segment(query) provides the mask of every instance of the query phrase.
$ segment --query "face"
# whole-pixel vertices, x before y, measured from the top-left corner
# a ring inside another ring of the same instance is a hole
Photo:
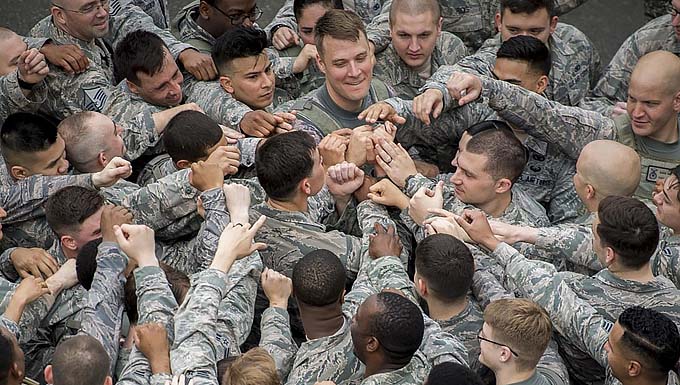
[[[74,240],[75,252],[79,251],[84,245],[93,240],[101,238],[101,229],[100,224],[103,207],[85,220],[81,225],[78,231],[68,235]]]
[[[123,157],[127,151],[122,137],[123,127],[113,121],[105,115],[98,115],[99,121],[95,127],[101,127],[102,132],[105,134],[103,139],[104,149],[104,154],[108,162],[115,157]]]
[[[211,23],[215,28],[217,33],[215,37],[220,37],[223,33],[239,26],[252,27],[256,21],[244,16],[248,14],[252,14],[255,10],[256,6],[256,0],[216,0],[211,13]],[[240,24],[233,24],[231,18],[243,20]]]
[[[315,28],[317,21],[329,10],[325,6],[319,3],[318,3],[305,7],[301,12],[301,16],[297,19],[298,25],[298,32],[304,44],[315,44]]]
[[[498,350],[501,346],[496,345],[480,339],[479,342],[480,346],[480,350],[479,361],[483,364],[490,368],[495,367],[494,363],[497,361],[494,357],[498,354]],[[490,340],[494,340],[491,326],[485,322],[479,334],[482,337]]]
[[[457,167],[455,172],[451,177],[450,182],[454,185],[454,189],[456,197],[465,203],[473,205],[481,205],[492,201],[496,196],[495,190],[496,186],[496,181],[485,170],[488,158],[484,155],[474,154],[464,150],[459,152],[457,159]]]
[[[678,201],[678,194],[680,187],[678,179],[675,175],[672,175],[664,181],[663,191],[655,194],[653,198],[653,201],[656,207],[656,216],[658,221],[674,230],[680,230],[680,201]]]
[[[624,333],[624,330],[617,321],[612,328],[608,340],[605,345],[605,349],[607,353],[607,359],[613,375],[618,379],[622,379],[628,377],[627,370],[629,360],[622,354],[625,353],[625,348],[621,344],[621,339]]]
[[[677,118],[677,114],[680,109],[680,103],[678,100],[678,94],[674,94],[668,91],[664,86],[654,82],[646,81],[643,74],[634,72],[628,90],[627,111],[632,121],[632,127],[635,134],[641,136],[648,136],[652,138],[663,133],[665,128],[671,126],[675,129],[674,124]]]
[[[390,28],[393,47],[401,59],[411,68],[418,68],[423,66],[429,61],[436,44],[438,36],[441,34],[441,20],[436,20],[432,12],[428,12],[418,15],[410,15],[402,12],[398,12]]]
[[[375,58],[371,51],[366,37],[361,34],[359,41],[355,42],[327,37],[323,38],[323,55],[320,59],[319,64],[321,70],[326,76],[326,83],[330,96],[341,108],[351,111],[361,107],[361,103],[369,92]]]
[[[373,316],[378,310],[376,295],[371,295],[360,305],[352,319],[351,324],[351,335],[354,348],[354,353],[361,362],[365,364],[366,360],[368,342],[372,337],[369,332],[369,323]]]
[[[458,158],[461,152],[464,151],[466,145],[472,137],[469,133],[465,132],[464,132],[460,139],[458,149],[451,163],[454,168],[458,168]]]
[[[108,35],[109,29],[109,0],[61,0],[57,3],[60,7],[53,6],[52,10],[52,14],[59,25],[71,35],[81,40],[88,41]]]
[[[230,64],[231,72],[222,83],[226,91],[232,94],[233,97],[249,106],[252,110],[264,109],[273,103],[275,87],[275,77],[273,72],[272,65],[266,53],[256,56],[234,59]]]
[[[0,221],[6,217],[7,216],[7,212],[1,207],[0,208]],[[2,226],[0,223],[0,241],[3,237]]]
[[[677,11],[680,11],[680,0],[673,0],[671,3],[673,10],[672,16],[671,23],[674,28],[675,33],[676,37],[677,40],[680,41],[680,16]]]
[[[502,41],[506,41],[512,37],[522,35],[526,35],[535,37],[545,43],[547,43],[551,34],[556,27],[557,21],[557,17],[550,18],[547,9],[540,9],[535,12],[530,14],[524,13],[513,13],[506,8],[501,18],[500,14],[496,14],[496,23],[501,35]]]
[[[28,177],[34,175],[41,174],[47,176],[65,175],[68,172],[69,163],[66,159],[65,147],[65,143],[61,136],[57,134],[57,139],[54,144],[44,151],[42,151],[31,154],[31,164],[27,167],[25,167],[25,175],[15,175],[15,177]]]
[[[27,46],[18,35],[14,34],[13,36],[0,42],[0,76],[5,76],[17,70],[18,62],[22,53],[27,50]]]
[[[160,72],[150,75],[140,72],[136,73],[139,80],[139,86],[129,81],[128,84],[131,91],[137,94],[147,102],[154,105],[165,107],[171,107],[179,105],[181,103],[183,95],[181,86],[184,80],[183,76],[167,48],[163,48],[164,52],[164,60]]]
[[[497,79],[519,86],[535,93],[539,93],[543,92],[545,88],[544,84],[547,77],[543,76],[532,70],[527,62],[502,58],[496,60],[493,74]]]

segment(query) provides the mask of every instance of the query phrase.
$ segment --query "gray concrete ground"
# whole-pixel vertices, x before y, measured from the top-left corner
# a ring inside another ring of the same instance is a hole
[[[607,63],[616,51],[623,40],[645,22],[641,0],[591,0],[570,14],[564,16],[562,20],[578,27],[590,37],[599,50],[602,57],[603,65]],[[27,33],[36,22],[46,15],[50,0],[1,0],[0,5],[0,24],[5,25],[21,33]],[[284,0],[260,0],[259,5],[265,12],[259,24],[263,26],[269,22]],[[169,0],[172,16],[189,0]]]

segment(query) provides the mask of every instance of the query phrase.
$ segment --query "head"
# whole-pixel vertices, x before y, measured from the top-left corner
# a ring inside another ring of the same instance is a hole
[[[387,364],[404,366],[408,364],[422,342],[424,331],[424,322],[421,310],[418,306],[403,296],[392,292],[382,292],[370,296],[360,305],[352,320],[351,327],[351,335],[355,354],[360,361],[366,365],[381,366]]]
[[[500,32],[502,41],[505,41],[512,37],[520,35],[527,35],[535,37],[544,43],[547,43],[551,35],[556,29],[558,18],[555,14],[554,6],[552,0],[501,0],[501,4],[500,13],[496,14],[495,21],[496,27]]]
[[[627,111],[632,121],[632,127],[635,134],[639,136],[646,136],[660,141],[677,131],[677,115],[680,110],[680,59],[672,53],[665,51],[654,51],[641,57],[637,63],[631,75],[627,103]]]
[[[88,188],[76,186],[69,186],[58,191],[50,196],[45,205],[45,213],[48,224],[57,236],[67,257],[74,258],[84,245],[93,240],[101,237],[100,221],[104,203],[103,197],[96,191]]]
[[[178,304],[182,304],[191,286],[190,278],[185,274],[162,262],[158,263],[167,280],[172,294]],[[139,321],[138,303],[135,274],[133,273],[128,275],[124,288],[124,304],[127,315],[131,324],[135,324]],[[94,269],[91,273],[94,274]],[[96,270],[96,260],[95,263]],[[80,272],[79,279],[80,281]]]
[[[110,0],[53,0],[50,10],[53,23],[60,29],[72,36],[83,41],[90,42],[98,38],[102,38],[107,36],[109,32],[109,10]]]
[[[448,385],[452,384],[465,385],[482,385],[482,381],[476,373],[468,367],[454,362],[444,362],[433,367],[430,372],[424,385]]]
[[[680,41],[680,16],[678,16],[680,9],[680,0],[672,0],[670,6],[672,7],[671,12],[671,23],[674,29],[676,37],[676,39]]]
[[[44,372],[47,383],[58,385],[112,385],[112,379],[109,373],[110,361],[107,353],[99,341],[93,337],[88,335],[78,335],[67,339],[58,344],[52,359],[52,364],[47,366]]]
[[[448,234],[435,234],[427,237],[417,245],[415,256],[415,272],[414,281],[419,295],[427,300],[433,299],[445,303],[455,303],[466,298],[471,286],[474,272],[474,262],[471,252],[463,242]]]
[[[680,165],[671,171],[671,175],[665,179],[662,191],[654,195],[653,200],[656,207],[656,219],[662,224],[674,230],[676,234],[680,233]]]
[[[442,22],[440,6],[438,0],[396,0],[391,4],[389,19],[392,45],[399,56],[408,66],[414,69],[419,69],[429,62],[438,38],[441,34]]]
[[[610,196],[603,199],[599,204],[597,217],[592,223],[593,237],[593,248],[602,264],[613,270],[639,270],[646,266],[657,247],[659,240],[659,228],[655,217],[651,210],[643,203],[635,198],[615,196]]]
[[[214,150],[221,146],[226,146],[227,142],[222,129],[216,122],[206,115],[197,111],[183,111],[174,116],[169,122],[164,132],[163,139],[164,147],[178,169],[190,168],[191,163],[206,160]]]
[[[265,349],[257,347],[248,351],[231,362],[223,376],[220,379],[220,385],[248,385],[252,384],[263,385],[277,385],[281,384],[281,380],[277,372],[274,360],[271,356]]]
[[[546,45],[535,37],[520,35],[511,38],[503,42],[497,53],[496,60],[493,72],[494,76],[499,79],[519,86],[533,92],[541,94],[547,88],[549,81],[548,79],[551,67],[551,60],[550,53]]]
[[[256,0],[201,0],[199,4],[199,10],[197,18],[197,22],[205,28],[213,37],[217,38],[228,31],[239,26],[252,27],[262,14],[262,11],[256,6]]]
[[[323,249],[319,249],[308,253],[296,263],[292,273],[293,290],[296,299],[301,308],[301,311],[308,307],[324,307],[337,305],[342,303],[345,289],[346,277],[345,267],[337,256],[330,251]]]
[[[294,0],[293,5],[293,10],[298,26],[298,33],[304,45],[305,44],[315,44],[315,28],[318,20],[329,10],[335,8],[333,0]]]
[[[608,363],[612,370],[613,375],[623,383],[636,378],[641,380],[645,379],[650,383],[665,381],[669,371],[673,370],[680,357],[680,336],[677,326],[669,317],[654,310],[640,307],[632,307],[623,311],[611,330],[608,341],[605,345]]]
[[[92,111],[83,111],[70,116],[63,120],[58,127],[58,133],[64,141],[67,159],[78,172],[89,173],[101,171],[114,157],[125,157],[126,149],[122,136],[123,127],[104,114]]]
[[[25,376],[25,367],[24,354],[18,343],[14,334],[4,327],[0,326],[0,384],[4,385],[11,384],[21,384]]]
[[[352,111],[360,108],[362,102],[369,92],[375,58],[369,45],[363,21],[354,12],[334,9],[327,12],[317,21],[315,41],[318,53],[318,63],[320,70],[326,75],[326,86],[331,97],[336,104],[345,110]]]
[[[220,84],[225,91],[254,110],[263,109],[271,105],[274,99],[275,83],[275,78],[271,62],[265,50],[268,44],[266,33],[261,29],[253,27],[237,27],[227,32],[218,38],[213,48],[212,57],[220,75]]]
[[[184,79],[172,55],[162,40],[156,34],[143,30],[138,30],[128,33],[116,47],[113,60],[116,78],[118,82],[125,80],[129,90],[150,104],[163,107],[172,107],[178,105],[182,102],[183,95],[181,87]]]
[[[27,113],[17,113],[9,116],[4,122],[0,131],[0,141],[2,152],[10,174],[16,181],[38,174],[49,176],[62,175],[67,173],[69,164],[66,157],[64,140],[58,135],[57,126],[50,121],[38,115]]]
[[[483,317],[484,321],[483,327],[479,334],[480,350],[479,361],[495,372],[503,368],[509,368],[518,371],[527,371],[535,368],[548,345],[552,332],[552,325],[548,314],[537,304],[530,299],[503,299],[492,302],[486,307]]]
[[[27,45],[21,38],[21,37],[11,30],[4,27],[0,27],[0,76],[5,76],[16,71],[21,54],[28,49]]]
[[[527,156],[525,148],[506,123],[501,121],[484,121],[465,130],[468,137],[465,142],[461,139],[458,153],[452,164],[457,167],[455,172],[450,181],[455,186],[455,194],[462,202],[479,206],[490,203],[502,195],[509,194],[513,184],[521,174],[527,162]]]
[[[640,172],[641,164],[640,158],[636,151],[629,146],[610,140],[597,140],[587,144],[582,150],[576,164],[576,172],[573,177],[574,189],[591,213],[596,211],[599,203],[603,198],[613,195],[622,196],[632,196],[639,184],[641,176]]]
[[[314,196],[322,189],[325,183],[325,174],[320,154],[313,138],[304,131],[294,131],[277,135],[268,139],[257,149],[255,165],[258,180],[270,199],[281,201],[290,201],[302,194],[306,196]]]

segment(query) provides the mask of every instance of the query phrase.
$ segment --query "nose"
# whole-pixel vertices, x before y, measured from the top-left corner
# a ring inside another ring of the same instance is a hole
[[[349,71],[348,75],[351,77],[357,77],[360,75],[360,71],[358,67],[356,62],[353,61],[349,63]]]
[[[262,87],[260,88],[267,89],[272,88],[273,84],[274,86],[274,81],[273,76],[269,76],[265,75],[262,83]]]
[[[457,168],[456,170],[450,178],[450,182],[457,186],[462,184],[462,180],[460,176],[461,171],[460,168]]]
[[[416,52],[420,50],[420,48],[421,48],[419,43],[417,37],[413,37],[410,41],[408,48],[410,52]]]
[[[631,112],[633,117],[639,117],[643,115],[644,115],[644,110],[641,103],[634,103],[632,107],[633,107]]]
[[[251,17],[246,17],[243,22],[242,25],[242,26],[247,27],[251,27],[255,24],[254,23],[250,18]]]
[[[107,17],[109,14],[108,8],[106,7],[101,3],[97,6],[96,17],[101,18]]]

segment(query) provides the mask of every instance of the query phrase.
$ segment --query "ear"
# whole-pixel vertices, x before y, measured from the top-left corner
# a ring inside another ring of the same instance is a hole
[[[317,51],[316,57],[316,61],[317,67],[325,76],[326,74],[326,68],[324,63],[318,52]]]
[[[300,189],[305,195],[310,196],[312,195],[312,188],[308,178],[305,178],[300,182],[299,187]]]
[[[219,80],[221,86],[227,93],[232,94],[234,93],[234,89],[233,87],[231,78],[227,76],[220,76]]]
[[[62,235],[60,239],[62,246],[68,249],[74,251],[78,249],[77,244],[74,238],[68,235]]]
[[[15,361],[12,365],[11,372],[13,373],[13,377],[18,378],[23,378],[24,374],[22,370],[21,368],[20,370],[18,363],[16,362]]]
[[[140,91],[139,87],[128,79],[126,79],[126,84],[128,88],[133,94],[138,95],[139,95]]]
[[[100,166],[103,168],[108,164],[109,160],[104,152],[100,152],[98,155],[97,160]]]
[[[428,294],[428,290],[427,285],[423,279],[422,278],[418,278],[416,283],[416,287],[421,297],[426,298]]]
[[[617,261],[617,256],[614,250],[610,247],[606,247],[605,250],[606,255],[605,256],[605,260],[606,266],[609,266]]]
[[[187,160],[180,160],[175,163],[175,164],[178,169],[183,170],[181,169],[186,169],[191,167],[191,162],[190,162]]]
[[[366,350],[369,352],[376,352],[380,346],[380,344],[376,337],[371,336],[368,340],[368,342],[366,346]]]
[[[343,304],[345,300],[345,297],[346,291],[344,288],[342,294],[340,297],[340,304]]]
[[[494,21],[496,29],[500,31],[502,22],[502,17],[500,12],[497,12],[495,16]]]
[[[107,376],[105,380],[104,385],[112,385],[112,380],[111,376]]]
[[[591,184],[587,184],[586,187],[586,194],[588,199],[594,199],[596,194],[596,192],[594,188]]]
[[[13,178],[17,180],[21,180],[27,178],[31,175],[29,170],[22,166],[15,165],[10,168],[10,173]]]
[[[210,6],[204,1],[200,1],[199,6],[199,16],[204,19],[209,19],[212,15],[212,10]]]
[[[680,91],[676,93],[673,99],[673,108],[675,112],[680,112]]]
[[[550,25],[550,32],[551,34],[555,32],[557,26],[558,20],[559,19],[558,16],[554,16],[551,18]]]
[[[512,354],[509,349],[509,348],[504,346],[500,346],[501,353],[499,357],[499,361],[501,361],[503,363],[507,363],[512,358]]]
[[[52,365],[47,365],[44,370],[44,378],[47,384],[53,384],[53,376]]]
[[[502,178],[496,182],[496,186],[495,190],[497,194],[501,194],[506,192],[510,190],[512,186],[512,182],[508,179],[506,178]]]
[[[637,361],[629,361],[628,364],[627,369],[629,378],[630,377],[636,377],[641,375],[642,367],[641,369],[641,364]]]
[[[438,22],[437,25],[437,36],[441,36],[442,29],[443,23],[443,17],[440,17]]]
[[[544,75],[540,76],[537,82],[537,93],[542,94],[545,90],[549,84],[549,80],[548,76]]]
[[[63,25],[66,23],[65,16],[65,11],[53,5],[50,9],[51,16],[52,16],[55,23],[55,24],[59,25]]]

